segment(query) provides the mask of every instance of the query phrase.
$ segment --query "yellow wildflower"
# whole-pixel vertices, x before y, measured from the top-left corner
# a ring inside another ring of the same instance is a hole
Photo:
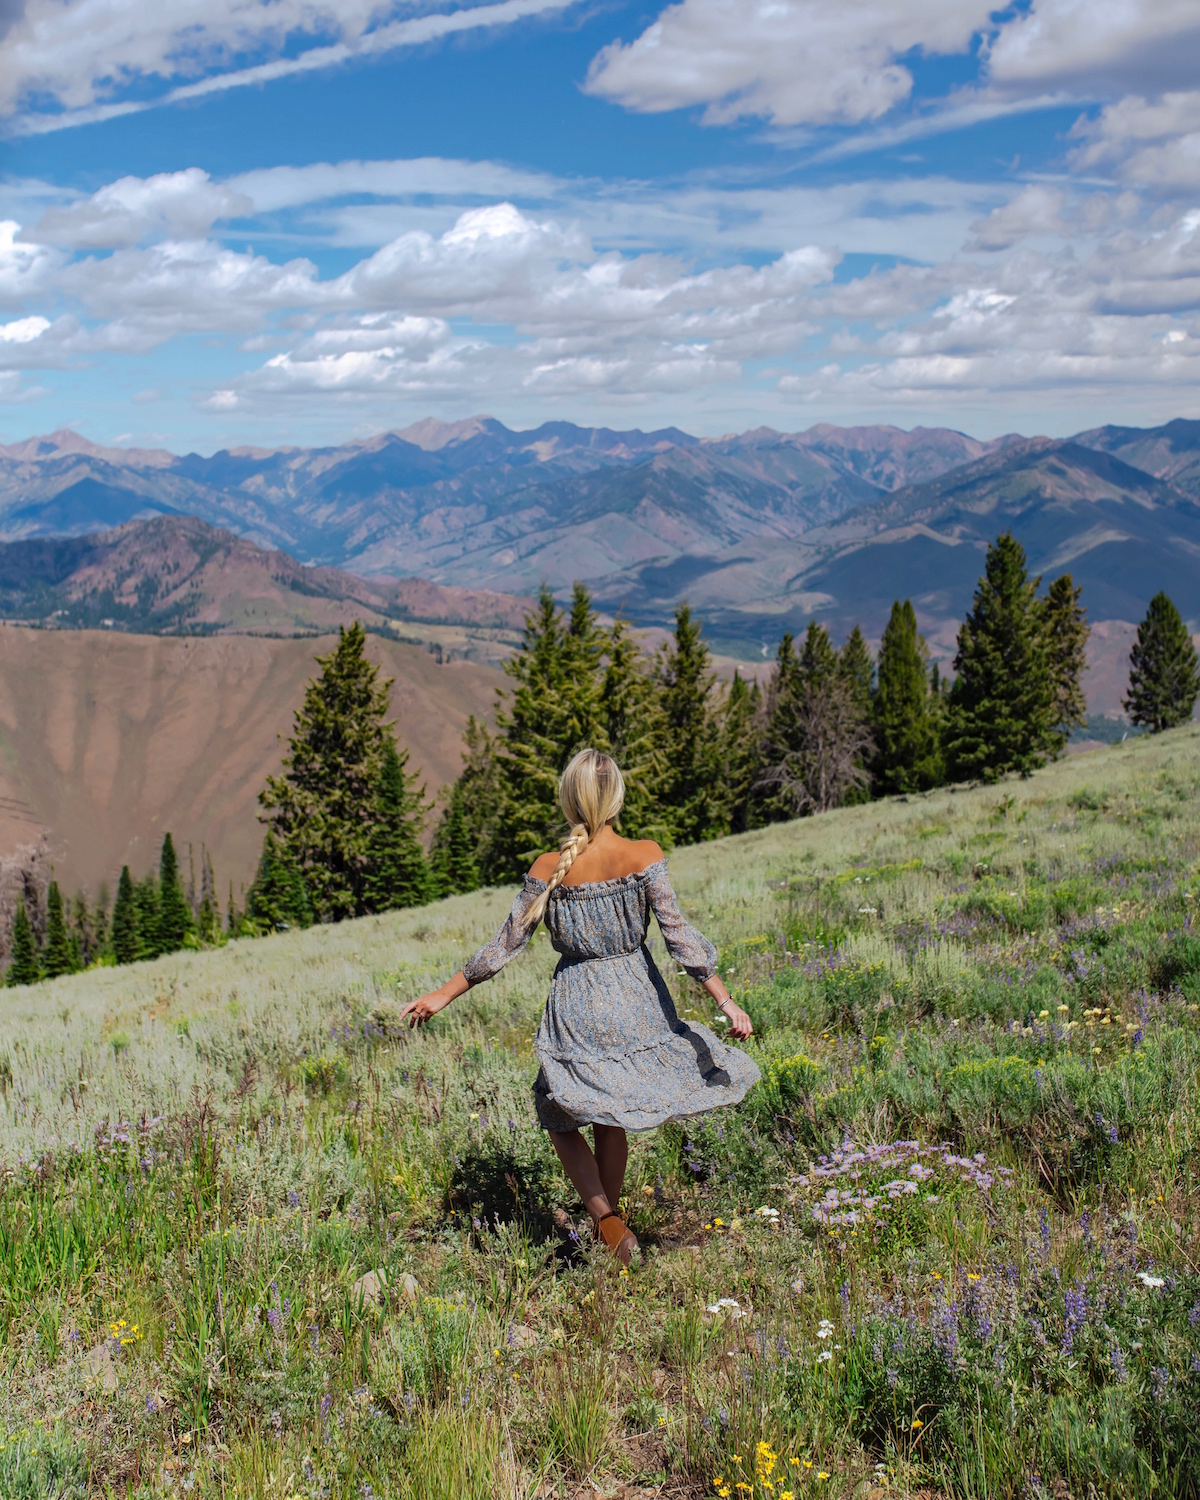
[[[914,1418],[911,1424],[911,1428],[913,1431],[917,1431],[922,1428],[924,1424],[922,1420],[918,1418]]]

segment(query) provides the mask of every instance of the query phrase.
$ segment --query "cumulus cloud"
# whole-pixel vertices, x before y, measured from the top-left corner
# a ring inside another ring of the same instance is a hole
[[[615,42],[601,52],[588,72],[587,89],[631,109],[652,112],[705,104],[707,121],[724,124],[745,116],[764,116],[779,124],[854,124],[877,119],[911,95],[913,75],[899,59],[914,49],[940,55],[964,53],[991,15],[989,0],[867,0],[852,7],[835,0],[686,0],[667,9],[632,43]]]
[[[16,220],[0,220],[0,307],[20,305],[25,299],[35,296],[46,285],[51,273],[62,259],[44,246],[21,243],[18,238],[21,226]]]
[[[117,248],[135,245],[147,239],[201,239],[218,220],[245,216],[254,211],[252,199],[227,185],[214,183],[206,172],[196,167],[177,172],[160,174],[147,178],[125,177],[107,185],[88,198],[48,209],[26,237],[36,242],[79,249]]]
[[[569,0],[499,0],[412,15],[413,5],[376,0],[162,0],[148,7],[139,0],[26,0],[19,15],[14,15],[0,57],[0,115],[26,110],[22,128],[37,130],[110,117],[147,107],[149,103],[180,100],[239,85],[260,84],[282,76],[340,65],[356,57],[375,55],[467,30],[511,24],[526,17],[562,8]],[[39,107],[47,98],[60,108],[52,111]]]
[[[1013,199],[993,210],[987,217],[972,224],[967,249],[987,252],[1007,250],[1025,238],[1059,234],[1063,231],[1062,213],[1064,198],[1063,192],[1036,185],[1030,185],[1021,190]]]
[[[999,29],[988,55],[988,78],[994,86],[1006,89],[1060,90],[1094,97],[1129,92],[1155,92],[1191,84],[1200,68],[1200,10],[1192,0],[1077,0],[1035,0],[1027,12],[1016,15]]]

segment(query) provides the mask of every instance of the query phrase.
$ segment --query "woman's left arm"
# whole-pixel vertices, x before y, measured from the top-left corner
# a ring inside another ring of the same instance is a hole
[[[419,997],[403,1008],[399,1020],[408,1019],[410,1027],[419,1027],[473,986],[491,978],[526,946],[534,930],[527,920],[528,911],[544,883],[528,877],[514,901],[509,917],[496,936],[477,950],[458,973],[437,989]]]
[[[718,954],[711,941],[685,920],[670,882],[665,859],[652,871],[647,881],[649,899],[668,950],[690,975],[702,983],[730,1023],[729,1036],[739,1040],[749,1037],[754,1031],[748,1015],[732,1001],[717,972]]]

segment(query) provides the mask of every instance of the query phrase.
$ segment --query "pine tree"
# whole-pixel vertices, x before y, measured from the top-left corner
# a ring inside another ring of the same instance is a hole
[[[138,923],[138,915],[134,887],[127,864],[123,865],[121,872],[112,914],[111,945],[113,956],[118,965],[135,962],[143,955]]]
[[[1024,775],[1044,764],[1054,746],[1052,731],[1053,688],[1047,657],[1042,605],[1037,596],[1038,579],[1028,579],[1024,550],[1010,533],[1004,533],[988,549],[984,575],[979,581],[970,615],[960,628],[945,752],[952,778],[993,780],[1014,769]]]
[[[864,718],[869,718],[873,694],[875,668],[867,642],[859,625],[854,626],[840,654],[841,671]]]
[[[380,682],[378,669],[365,656],[366,635],[358,622],[341,631],[335,650],[317,659],[321,674],[309,683],[302,706],[296,713],[281,776],[270,776],[258,799],[278,841],[280,851],[301,872],[314,914],[321,921],[338,920],[365,912],[365,883],[372,808],[379,783],[385,745],[390,733],[385,724],[391,681]]]
[[[43,954],[43,968],[48,978],[57,978],[75,971],[67,930],[61,892],[56,880],[51,879],[47,899],[47,929],[46,942]]]
[[[390,734],[385,744],[380,778],[374,801],[371,829],[367,844],[363,900],[368,911],[377,912],[423,905],[435,897],[434,881],[420,837],[427,812],[423,788],[406,771],[408,752],[399,752]]]
[[[728,831],[726,791],[721,782],[721,753],[719,727],[712,700],[715,677],[699,623],[685,603],[676,610],[674,637],[659,654],[656,673],[662,710],[665,780],[660,800],[673,829],[675,844],[692,844],[719,837]]]
[[[605,730],[599,748],[607,748],[621,768],[626,784],[626,798],[619,825],[625,836],[637,839],[650,838],[669,848],[675,833],[661,802],[666,760],[662,705],[651,662],[634,637],[627,621],[618,618],[609,632],[606,644],[606,663],[599,702]]]
[[[246,899],[246,914],[255,929],[261,932],[282,931],[297,927],[306,928],[312,924],[313,916],[304,876],[290,851],[278,838],[273,827],[268,824],[257,870]],[[236,922],[231,887],[230,898],[230,922]],[[238,924],[230,928],[231,933],[237,930]]]
[[[10,945],[10,960],[6,974],[6,982],[9,987],[13,987],[35,983],[41,978],[41,971],[35,935],[27,913],[24,900],[19,900],[14,915]]]
[[[229,886],[225,931],[227,936],[231,938],[237,934],[240,924],[240,917],[236,906],[232,879],[230,879]]]
[[[750,685],[736,670],[725,701],[721,724],[723,779],[727,802],[727,817],[731,833],[741,833],[753,826],[754,786],[760,771],[759,759],[760,719],[762,699],[757,680]]]
[[[464,818],[472,843],[472,858],[479,869],[481,881],[489,874],[492,852],[498,845],[497,835],[503,790],[496,753],[495,737],[489,728],[471,715],[464,732],[463,751],[464,765],[455,786],[461,797]]]
[[[182,948],[187,937],[193,930],[193,917],[180,878],[177,858],[171,833],[167,831],[161,847],[158,889],[158,917],[157,952],[163,954],[177,951]]]
[[[1200,673],[1195,646],[1178,610],[1165,592],[1160,592],[1151,600],[1146,616],[1140,625],[1130,658],[1129,691],[1123,703],[1133,723],[1158,733],[1190,720],[1200,689]]]
[[[854,691],[839,668],[838,658],[823,627],[811,622],[798,660],[789,634],[782,640],[769,696],[768,720],[762,751],[763,768],[758,778],[767,817],[783,818],[835,808],[869,779],[862,762],[873,744]]]
[[[134,884],[134,901],[137,914],[137,928],[140,941],[140,958],[152,959],[160,955],[160,903],[157,877],[154,873],[150,873]]]
[[[1071,574],[1063,574],[1051,583],[1043,607],[1043,622],[1046,639],[1046,650],[1052,688],[1051,732],[1052,748],[1056,755],[1062,752],[1073,729],[1087,723],[1087,705],[1081,679],[1086,668],[1086,646],[1090,631],[1081,602],[1081,587],[1075,586]]]
[[[462,786],[456,783],[433,839],[430,861],[438,895],[444,896],[477,890],[482,883],[476,857],[475,842],[467,820]]]
[[[871,723],[874,685],[874,662],[860,626],[855,624],[838,656],[839,670],[847,686],[861,722],[866,725]],[[847,790],[843,800],[845,805],[854,805],[869,802],[871,795],[871,773],[869,765],[862,760],[864,775],[862,784]]]
[[[924,638],[918,633],[916,615],[909,600],[895,601],[881,640],[878,669],[878,687],[872,706],[875,753],[873,766],[877,790],[883,794],[919,791],[937,785],[941,778],[941,759],[936,725],[930,709],[931,694],[926,664],[928,653]]]

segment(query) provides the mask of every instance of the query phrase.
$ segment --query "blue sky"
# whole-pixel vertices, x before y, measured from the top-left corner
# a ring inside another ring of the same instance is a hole
[[[1025,0],[1001,10],[975,0],[682,0],[674,5],[498,0],[463,5],[344,0],[0,0],[0,443],[69,425],[97,441],[207,451],[226,445],[334,442],[423,418],[488,413],[519,427],[552,419],[716,433],[765,424],[793,431],[819,421],[952,425],[986,436],[1009,430],[1062,434],[1107,421],[1142,424],[1200,414],[1200,18],[1195,0]]]

